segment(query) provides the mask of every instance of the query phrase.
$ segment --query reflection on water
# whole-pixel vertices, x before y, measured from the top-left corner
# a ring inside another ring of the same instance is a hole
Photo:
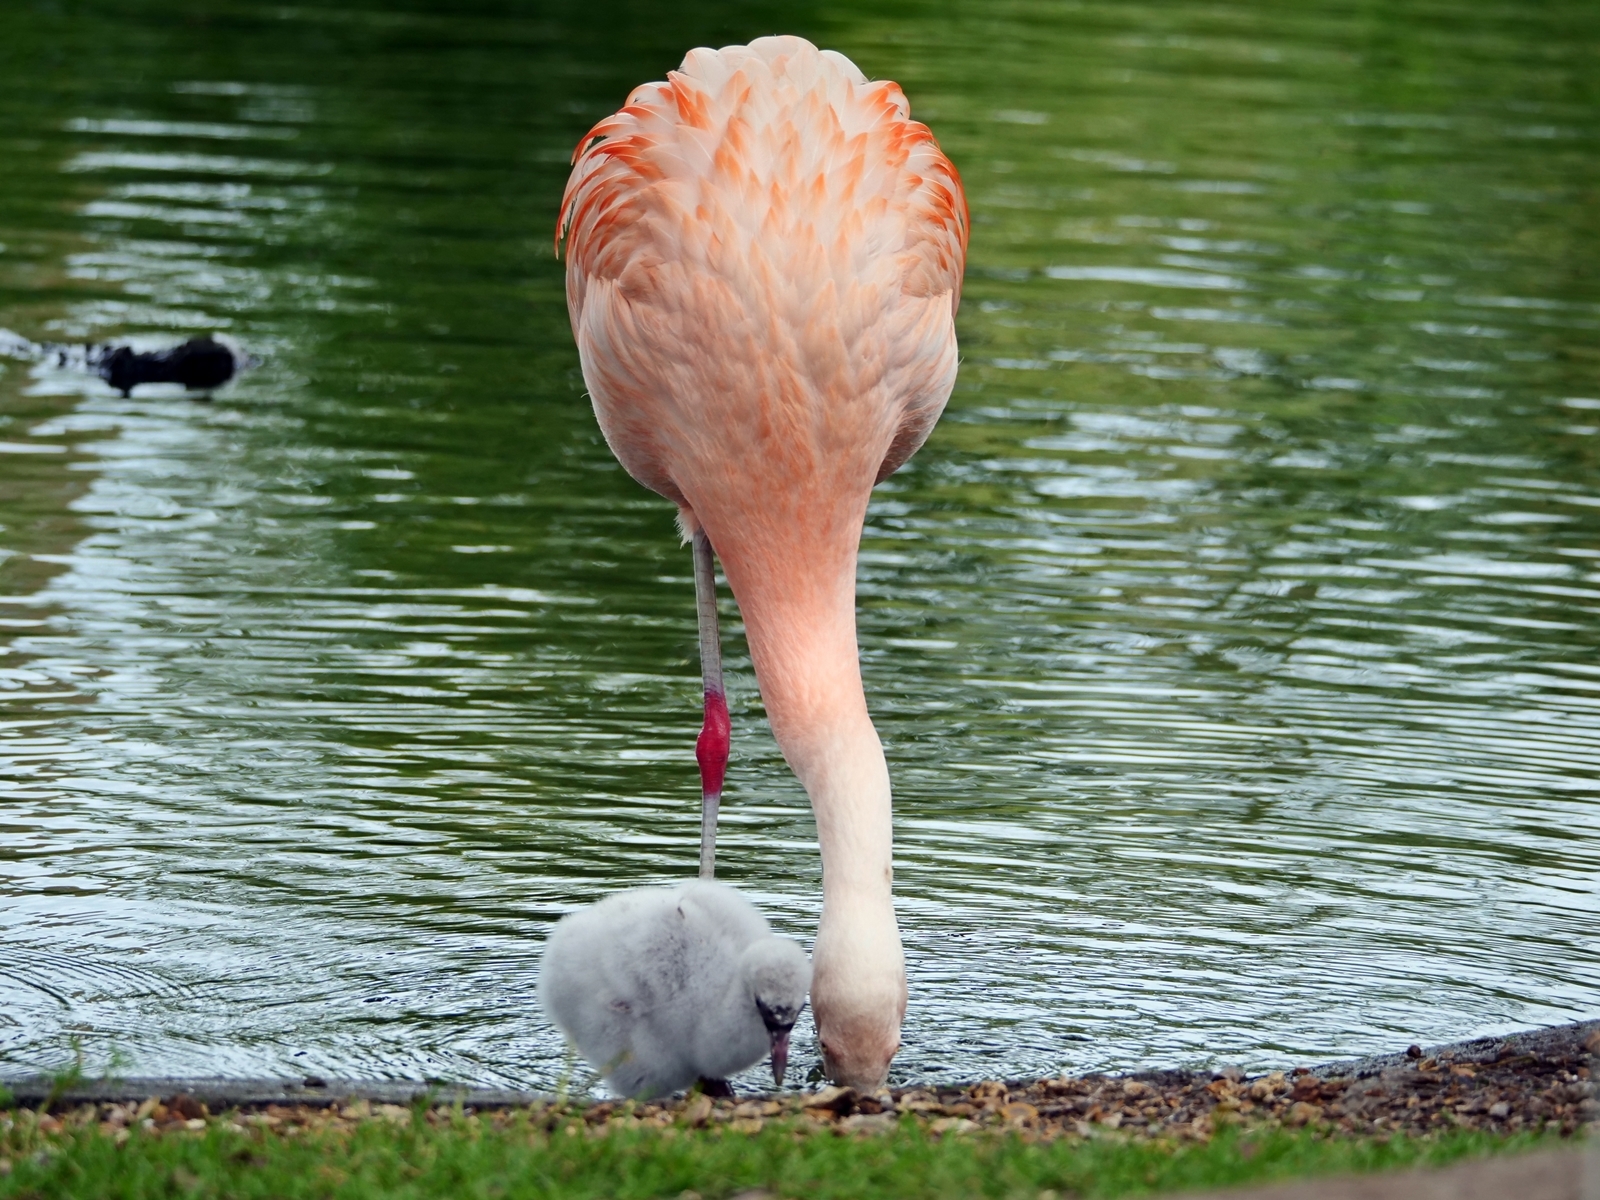
[[[1600,905],[1600,284],[1593,280],[1600,90],[1581,55],[1600,20],[1586,5],[1436,7],[1413,17],[1257,6],[1012,4],[995,10],[781,20],[904,84],[966,175],[975,217],[958,393],[928,448],[876,494],[861,564],[862,641],[869,689],[897,782],[900,900],[914,993],[901,1070],[907,1078],[1330,1056],[1594,1014],[1600,996],[1593,914]],[[540,937],[559,913],[618,886],[686,876],[695,864],[697,684],[691,578],[667,509],[611,463],[584,404],[548,238],[571,144],[585,127],[695,43],[743,39],[778,19],[743,10],[649,23],[622,45],[579,9],[453,17],[218,4],[209,26],[0,20],[22,68],[0,71],[7,183],[0,191],[0,325],[52,340],[123,335],[154,345],[224,329],[268,361],[211,404],[11,365],[0,377],[0,1074],[60,1061],[72,1036],[128,1073],[297,1071],[550,1085],[564,1059],[532,1005]],[[763,729],[748,660],[729,639],[737,734],[720,861],[792,933],[814,928],[819,875],[808,808]],[[104,47],[138,47],[138,70]]]

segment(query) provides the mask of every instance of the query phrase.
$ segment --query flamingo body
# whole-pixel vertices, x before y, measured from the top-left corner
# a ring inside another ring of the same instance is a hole
[[[709,537],[740,607],[763,700],[777,741],[813,801],[823,862],[824,907],[814,954],[813,1002],[827,1070],[840,1082],[877,1087],[898,1044],[905,1003],[904,961],[893,911],[889,779],[862,690],[855,630],[855,563],[870,490],[921,446],[949,398],[958,365],[954,327],[969,222],[959,176],[893,82],[870,82],[847,58],[794,37],[768,37],[744,46],[692,50],[665,82],[639,86],[623,109],[597,124],[578,146],[557,232],[566,239],[568,304],[586,382],[609,447],[636,480],[678,504],[684,528]]]

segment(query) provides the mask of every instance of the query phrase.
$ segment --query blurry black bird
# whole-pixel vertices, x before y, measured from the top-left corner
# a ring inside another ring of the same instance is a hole
[[[206,334],[165,350],[139,351],[126,344],[65,345],[33,342],[8,330],[0,330],[0,354],[28,360],[44,362],[61,369],[76,369],[96,374],[126,397],[141,383],[178,383],[190,392],[209,392],[229,382],[242,371],[259,364],[259,360],[245,352],[230,336]]]

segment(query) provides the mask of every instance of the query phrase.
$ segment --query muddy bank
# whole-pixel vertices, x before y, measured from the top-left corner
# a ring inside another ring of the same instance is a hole
[[[756,1132],[771,1121],[788,1121],[837,1132],[881,1132],[909,1117],[938,1135],[1007,1128],[1035,1137],[1119,1135],[1207,1139],[1221,1126],[1307,1126],[1350,1134],[1425,1133],[1454,1128],[1571,1133],[1600,1123],[1600,1020],[1510,1035],[1251,1076],[1230,1068],[1216,1072],[1167,1071],[1026,1080],[987,1080],[964,1086],[891,1089],[872,1096],[841,1088],[714,1101],[702,1095],[655,1105],[612,1101],[578,1104],[529,1093],[397,1083],[365,1084],[309,1078],[296,1081],[136,1079],[75,1083],[33,1079],[8,1084],[19,1105],[50,1112],[38,1119],[47,1126],[97,1123],[112,1134],[136,1126],[156,1130],[197,1130],[216,1120],[293,1130],[380,1118],[397,1122],[452,1119],[456,1106],[498,1123],[520,1114],[552,1126],[580,1121],[591,1127],[724,1127],[734,1132]]]

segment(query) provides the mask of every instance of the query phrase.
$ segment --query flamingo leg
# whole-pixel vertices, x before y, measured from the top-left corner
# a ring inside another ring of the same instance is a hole
[[[702,783],[702,824],[699,877],[714,878],[715,841],[720,800],[730,749],[731,727],[722,674],[715,582],[714,551],[703,528],[695,531],[692,540],[704,698],[704,722],[696,744],[696,756],[700,767]]]

